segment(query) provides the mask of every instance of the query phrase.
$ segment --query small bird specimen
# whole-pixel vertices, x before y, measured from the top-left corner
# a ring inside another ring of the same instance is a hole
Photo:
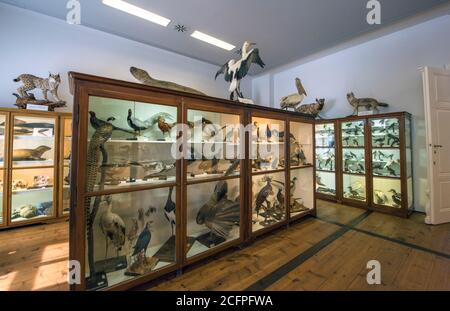
[[[387,138],[387,144],[391,146],[391,147],[398,146],[400,144],[400,140],[399,137],[396,136],[392,134],[388,134],[387,136],[388,140]]]
[[[255,206],[255,210],[258,218],[260,213],[261,209],[263,209],[267,211],[271,209],[271,203],[268,199],[268,197],[274,194],[273,189],[273,187],[271,183],[272,179],[269,177],[265,177],[264,180],[266,181],[266,185],[259,191],[256,197]],[[265,223],[267,220],[268,214],[266,211],[265,216]]]
[[[142,121],[133,116],[132,109],[130,109],[128,110],[127,123],[131,129],[132,128],[139,136],[141,131],[144,131],[148,129],[148,126]]]
[[[396,207],[400,207],[402,204],[402,202],[401,193],[399,193],[394,189],[392,189],[388,191],[391,193],[392,193],[392,201],[394,202],[394,206]]]
[[[385,140],[385,137],[381,137],[381,138],[374,139],[374,142],[379,146],[377,147],[382,147],[386,144],[384,144]]]
[[[238,98],[245,98],[240,88],[240,84],[242,79],[248,74],[252,64],[257,64],[262,68],[266,67],[259,55],[259,49],[251,47],[257,44],[245,41],[242,48],[241,58],[237,60],[232,59],[222,66],[216,74],[215,79],[222,74],[224,74],[224,80],[230,83],[229,92],[230,90],[230,100],[234,100],[235,93]]]
[[[108,255],[108,247],[109,243],[112,243],[116,249],[117,253],[121,250],[125,242],[126,233],[126,229],[125,224],[122,218],[117,214],[112,212],[112,202],[110,197],[107,197],[105,201],[103,202],[106,207],[106,211],[101,215],[100,220],[100,226],[101,230],[105,237],[106,246],[105,257],[106,259]]]
[[[347,188],[349,193],[350,193],[350,197],[354,198],[358,198],[360,193],[359,192],[358,190],[353,189],[353,187],[352,186],[348,186]]]
[[[317,185],[324,187],[326,187],[326,184],[323,183],[322,180],[321,176],[317,175],[316,176],[316,181]]]
[[[297,93],[286,96],[281,99],[280,104],[281,109],[285,109],[286,110],[290,108],[296,109],[302,102],[305,98],[307,94],[304,88],[300,79],[296,77],[295,82],[297,90]]]
[[[170,224],[171,226],[172,236],[174,236],[174,231],[176,223],[176,214],[175,216],[176,205],[174,201],[172,199],[172,195],[174,188],[174,187],[169,188],[169,193],[166,204],[164,208],[164,213],[167,220]]]
[[[167,123],[166,119],[167,120],[173,120],[173,118],[170,114],[163,112],[161,112],[151,118],[150,123],[153,127],[156,123],[159,129],[164,135],[169,134],[172,129],[176,124],[176,122],[171,124]]]
[[[376,198],[376,203],[380,205],[386,204],[387,201],[388,203],[388,199],[386,195],[382,191],[378,190],[374,190],[375,200]]]
[[[143,257],[144,259],[146,256],[146,252],[151,240],[151,230],[150,232],[152,221],[148,221],[150,222],[147,222],[143,230],[140,234],[138,238],[134,247],[134,252],[133,250],[132,256],[134,256],[138,255]]]

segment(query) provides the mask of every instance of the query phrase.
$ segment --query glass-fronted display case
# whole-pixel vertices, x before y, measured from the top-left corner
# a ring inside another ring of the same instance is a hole
[[[174,128],[178,118],[178,108],[174,105],[168,105],[90,96],[88,104],[88,114],[83,122],[88,124],[87,136],[84,142],[86,150],[86,159],[80,159],[85,165],[85,181],[83,185],[85,194],[84,207],[87,221],[86,228],[86,289],[94,289],[111,287],[136,278],[151,274],[176,263],[176,230],[177,183],[176,174],[179,163],[172,151],[172,146],[177,136]]]
[[[5,162],[7,162],[6,157],[6,148],[5,150],[7,139],[6,133],[8,128],[7,119],[7,115],[0,113],[0,227],[6,226],[6,219],[7,219],[5,206],[7,206],[4,201],[7,200],[3,194],[5,193],[6,177],[7,177],[5,168],[6,168]]]
[[[289,204],[290,219],[295,218],[303,213],[311,211],[315,208],[314,185],[314,124],[312,123],[289,121],[289,128],[290,140],[289,145],[290,155],[289,153],[290,164],[289,175],[290,177],[288,205]]]
[[[373,193],[372,201],[374,208],[387,211],[391,210],[398,214],[405,213],[413,207],[412,168],[411,123],[409,115],[405,114],[399,114],[398,116],[374,117],[370,119],[371,152],[372,156],[371,162]]]
[[[239,110],[233,110],[217,107],[214,112],[203,106],[191,104],[186,112],[187,120],[186,124],[189,129],[187,140],[187,147],[188,153],[185,160],[187,192],[186,199],[186,224],[185,255],[189,263],[222,247],[242,240],[241,227],[242,218],[241,175],[241,169],[242,155],[245,150],[245,138],[241,135],[240,128],[243,117],[243,112]]]
[[[366,156],[366,120],[352,120],[340,122],[341,139],[340,143],[342,147],[341,152],[342,164],[341,162],[343,197],[344,201],[348,200],[360,202],[367,202],[367,190],[366,173],[367,169]]]
[[[286,169],[288,164],[286,160],[286,142],[289,134],[286,131],[286,121],[282,119],[278,119],[255,116],[252,116],[251,120],[252,128],[252,132],[250,136],[250,145],[252,181],[251,193],[252,217],[252,234],[263,232],[270,227],[284,223],[287,219],[286,196]],[[294,164],[306,164],[307,159],[301,160],[299,156],[300,152],[298,146],[291,151],[299,153],[295,156]],[[298,140],[292,135],[288,141]]]
[[[39,219],[56,217],[56,210],[54,205],[55,199],[56,162],[57,156],[56,144],[57,136],[57,116],[44,115],[40,116],[24,113],[14,113],[11,115],[12,129],[12,144],[10,152],[11,173],[10,222],[14,224],[31,222]]]
[[[337,165],[336,156],[336,122],[324,122],[326,123],[320,122],[315,124],[315,145],[316,157],[315,161],[316,175],[316,193],[322,198],[331,198],[336,199],[337,190],[336,185],[336,163]]]
[[[59,210],[60,215],[68,215],[70,210],[70,172],[71,158],[72,136],[72,119],[71,115],[62,115],[60,121],[61,127],[60,131],[61,135],[60,143],[61,141],[60,166],[60,212]]]

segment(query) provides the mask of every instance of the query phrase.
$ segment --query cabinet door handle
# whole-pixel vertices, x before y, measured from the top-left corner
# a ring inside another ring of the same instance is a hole
[[[443,146],[441,145],[434,145],[434,148],[443,148]]]

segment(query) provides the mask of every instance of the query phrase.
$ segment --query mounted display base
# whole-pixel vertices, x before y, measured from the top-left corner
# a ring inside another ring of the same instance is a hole
[[[209,248],[216,246],[226,241],[225,239],[214,234],[210,233],[207,233],[197,237],[197,241]]]
[[[155,267],[158,263],[160,259],[153,257],[148,258],[141,255],[138,255],[138,257],[136,261],[132,263],[125,273],[126,276],[138,276],[146,274],[151,272]]]
[[[128,265],[126,256],[121,256],[119,257],[106,259],[95,263],[95,270],[97,271],[101,271],[105,273],[108,273],[124,269],[126,269]]]
[[[87,278],[86,279],[86,289],[89,290],[95,291],[98,290],[108,287],[108,283],[107,278],[105,273],[96,273],[96,274]]]

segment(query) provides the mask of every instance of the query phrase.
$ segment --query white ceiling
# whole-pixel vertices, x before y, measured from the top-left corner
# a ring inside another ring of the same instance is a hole
[[[382,9],[382,24],[378,26],[368,25],[366,21],[367,7],[367,0],[126,0],[131,3],[171,19],[172,23],[165,28],[103,5],[100,0],[79,0],[81,4],[83,25],[188,56],[217,65],[221,65],[237,55],[199,41],[188,36],[194,30],[200,30],[239,47],[247,39],[257,43],[263,60],[267,65],[266,70],[282,65],[334,46],[340,43],[432,9],[438,5],[450,2],[450,0],[380,0]],[[0,0],[4,2],[65,20],[67,12],[66,5],[68,0]],[[182,34],[175,31],[173,26],[179,23],[186,25],[190,32]],[[252,73],[261,73],[259,69]]]

